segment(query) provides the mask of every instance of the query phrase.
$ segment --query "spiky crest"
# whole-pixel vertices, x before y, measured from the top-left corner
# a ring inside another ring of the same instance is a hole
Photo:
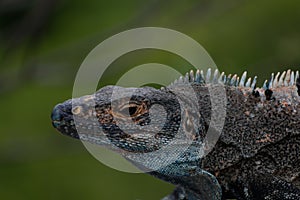
[[[181,76],[169,85],[172,86],[178,84],[194,83],[203,84],[222,84],[235,87],[239,87],[250,88],[254,91],[256,90],[257,76],[252,79],[250,76],[247,80],[247,73],[246,71],[242,74],[241,79],[237,74],[231,75],[232,74],[227,75],[222,71],[221,75],[217,69],[212,74],[212,70],[210,67],[204,75],[203,70],[197,70],[195,74],[193,70],[192,70],[184,76]],[[295,71],[288,70],[281,73],[279,71],[274,77],[274,73],[272,73],[270,79],[265,81],[262,87],[265,90],[282,87],[295,86],[298,88],[298,93],[300,96],[300,82],[299,71],[293,72]]]

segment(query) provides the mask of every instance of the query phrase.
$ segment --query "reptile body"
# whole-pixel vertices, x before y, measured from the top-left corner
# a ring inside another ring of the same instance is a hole
[[[210,68],[205,75],[202,71],[187,73],[185,77],[181,77],[169,86],[160,90],[149,87],[137,88],[123,88],[116,86],[107,86],[99,90],[94,94],[73,99],[57,105],[52,112],[52,118],[54,127],[63,134],[92,143],[105,146],[119,153],[141,169],[154,176],[177,185],[173,193],[163,199],[167,200],[188,199],[226,199],[230,198],[251,200],[258,199],[300,199],[300,162],[298,158],[300,150],[300,83],[299,72],[287,71],[276,75],[272,74],[270,80],[266,81],[261,89],[256,87],[256,78],[247,80],[245,72],[241,77],[221,74],[216,71],[212,76]],[[214,123],[220,119],[212,113],[223,109],[227,110],[223,126],[218,136],[219,127]],[[199,156],[210,146],[207,142],[208,130],[218,139],[215,145],[203,156]],[[171,144],[173,151],[169,151],[144,157],[134,155],[145,155],[157,151]],[[194,104],[196,109],[186,109],[181,103]],[[155,106],[162,106],[165,113],[161,115],[161,109],[151,109]],[[192,98],[191,92],[188,88],[192,89],[196,99]],[[175,152],[183,146],[185,151]],[[120,98],[115,98],[115,90]],[[161,165],[165,161],[169,165]],[[197,131],[191,131],[195,126]],[[190,141],[186,146],[185,141]]]

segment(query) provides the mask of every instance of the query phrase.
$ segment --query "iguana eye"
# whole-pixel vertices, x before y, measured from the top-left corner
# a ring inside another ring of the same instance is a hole
[[[138,106],[136,105],[128,105],[126,106],[125,106],[119,110],[119,113],[123,115],[124,116],[128,116],[128,115],[132,116],[136,115],[138,110]]]
[[[130,116],[134,115],[137,111],[138,107],[137,109],[137,106],[132,106],[130,107],[129,108],[129,112]]]

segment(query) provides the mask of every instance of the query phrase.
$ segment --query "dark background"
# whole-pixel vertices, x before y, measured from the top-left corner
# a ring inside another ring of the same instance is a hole
[[[174,29],[188,35],[198,41],[210,54],[221,71],[240,74],[246,69],[251,76],[258,75],[261,84],[271,73],[288,69],[300,70],[300,1],[291,0],[281,1],[268,0],[236,1],[231,0],[221,1],[212,0],[184,1],[143,1],[133,0],[127,1],[71,0],[0,0],[0,125],[0,199],[120,199],[124,200],[143,199],[159,199],[171,192],[174,186],[143,174],[128,174],[106,167],[91,156],[80,142],[61,135],[52,128],[50,117],[51,110],[55,104],[71,97],[74,78],[81,63],[87,54],[99,43],[109,37],[127,29],[146,26],[154,26]],[[125,69],[148,62],[159,62],[179,68],[186,68],[188,64],[172,55],[163,52],[147,50],[124,56],[114,63],[115,66],[121,65]],[[111,70],[98,85],[113,84],[123,72]]]

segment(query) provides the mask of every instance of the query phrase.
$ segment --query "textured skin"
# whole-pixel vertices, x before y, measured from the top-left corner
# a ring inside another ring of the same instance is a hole
[[[216,89],[218,84],[210,82],[204,83],[191,76],[189,81],[180,81],[166,89],[158,90],[148,87],[135,89],[131,88],[127,89],[113,86],[104,87],[93,95],[79,98],[70,100],[56,106],[53,111],[52,118],[54,127],[64,134],[86,141],[106,146],[118,152],[143,170],[151,165],[160,164],[161,160],[156,157],[151,157],[144,160],[136,160],[126,152],[141,153],[155,152],[171,142],[179,131],[179,124],[183,124],[184,133],[187,137],[192,138],[193,142],[187,150],[179,155],[176,161],[162,168],[149,172],[153,176],[172,183],[178,186],[173,193],[163,199],[167,200],[188,199],[224,199],[228,198],[245,199],[300,199],[300,163],[298,157],[300,150],[300,79],[298,78],[294,84],[286,77],[286,82],[277,84],[271,80],[265,88],[246,87],[239,85],[234,81],[230,84],[225,84],[224,89],[226,93],[226,114],[225,123],[218,141],[210,153],[202,159],[198,154],[211,121],[212,111],[210,93]],[[184,93],[188,84],[192,87],[197,97],[199,110],[185,111],[180,106],[179,99],[189,98],[189,94]],[[113,89],[117,89],[123,94],[134,91],[129,104],[126,99],[121,98],[115,103],[118,109],[112,111],[111,104],[111,98]],[[190,134],[189,127],[189,115],[199,114],[199,125],[196,133]],[[150,108],[155,105],[163,106],[166,112],[166,116],[160,116],[160,113],[153,113],[157,117],[153,120],[150,116]],[[134,126],[146,127],[150,124],[154,125],[151,130],[145,129],[140,135]],[[116,121],[123,121],[126,128],[125,132],[118,125]],[[175,95],[171,90],[175,89],[182,92],[182,96]],[[162,156],[167,162],[168,157],[172,157],[172,152]],[[80,123],[75,127],[74,118],[80,119]],[[223,96],[216,95],[214,99],[218,102]],[[129,116],[124,114],[124,110],[129,112]],[[176,144],[174,148],[179,148],[181,144]],[[161,124],[164,119],[167,119],[165,123]],[[132,123],[127,123],[128,118]]]
[[[210,172],[217,177],[225,192],[236,190],[233,185],[245,185],[243,190],[249,186],[243,181],[251,179],[258,179],[263,176],[263,182],[266,176],[275,177],[298,186],[299,186],[299,181],[300,163],[298,157],[300,149],[300,111],[299,96],[296,96],[296,88],[283,87],[273,90],[273,100],[266,100],[262,91],[258,98],[250,92],[231,88],[227,89],[228,105],[226,120],[222,135],[214,149],[209,155],[205,157],[202,163],[201,168]],[[260,180],[252,180],[256,182]]]

